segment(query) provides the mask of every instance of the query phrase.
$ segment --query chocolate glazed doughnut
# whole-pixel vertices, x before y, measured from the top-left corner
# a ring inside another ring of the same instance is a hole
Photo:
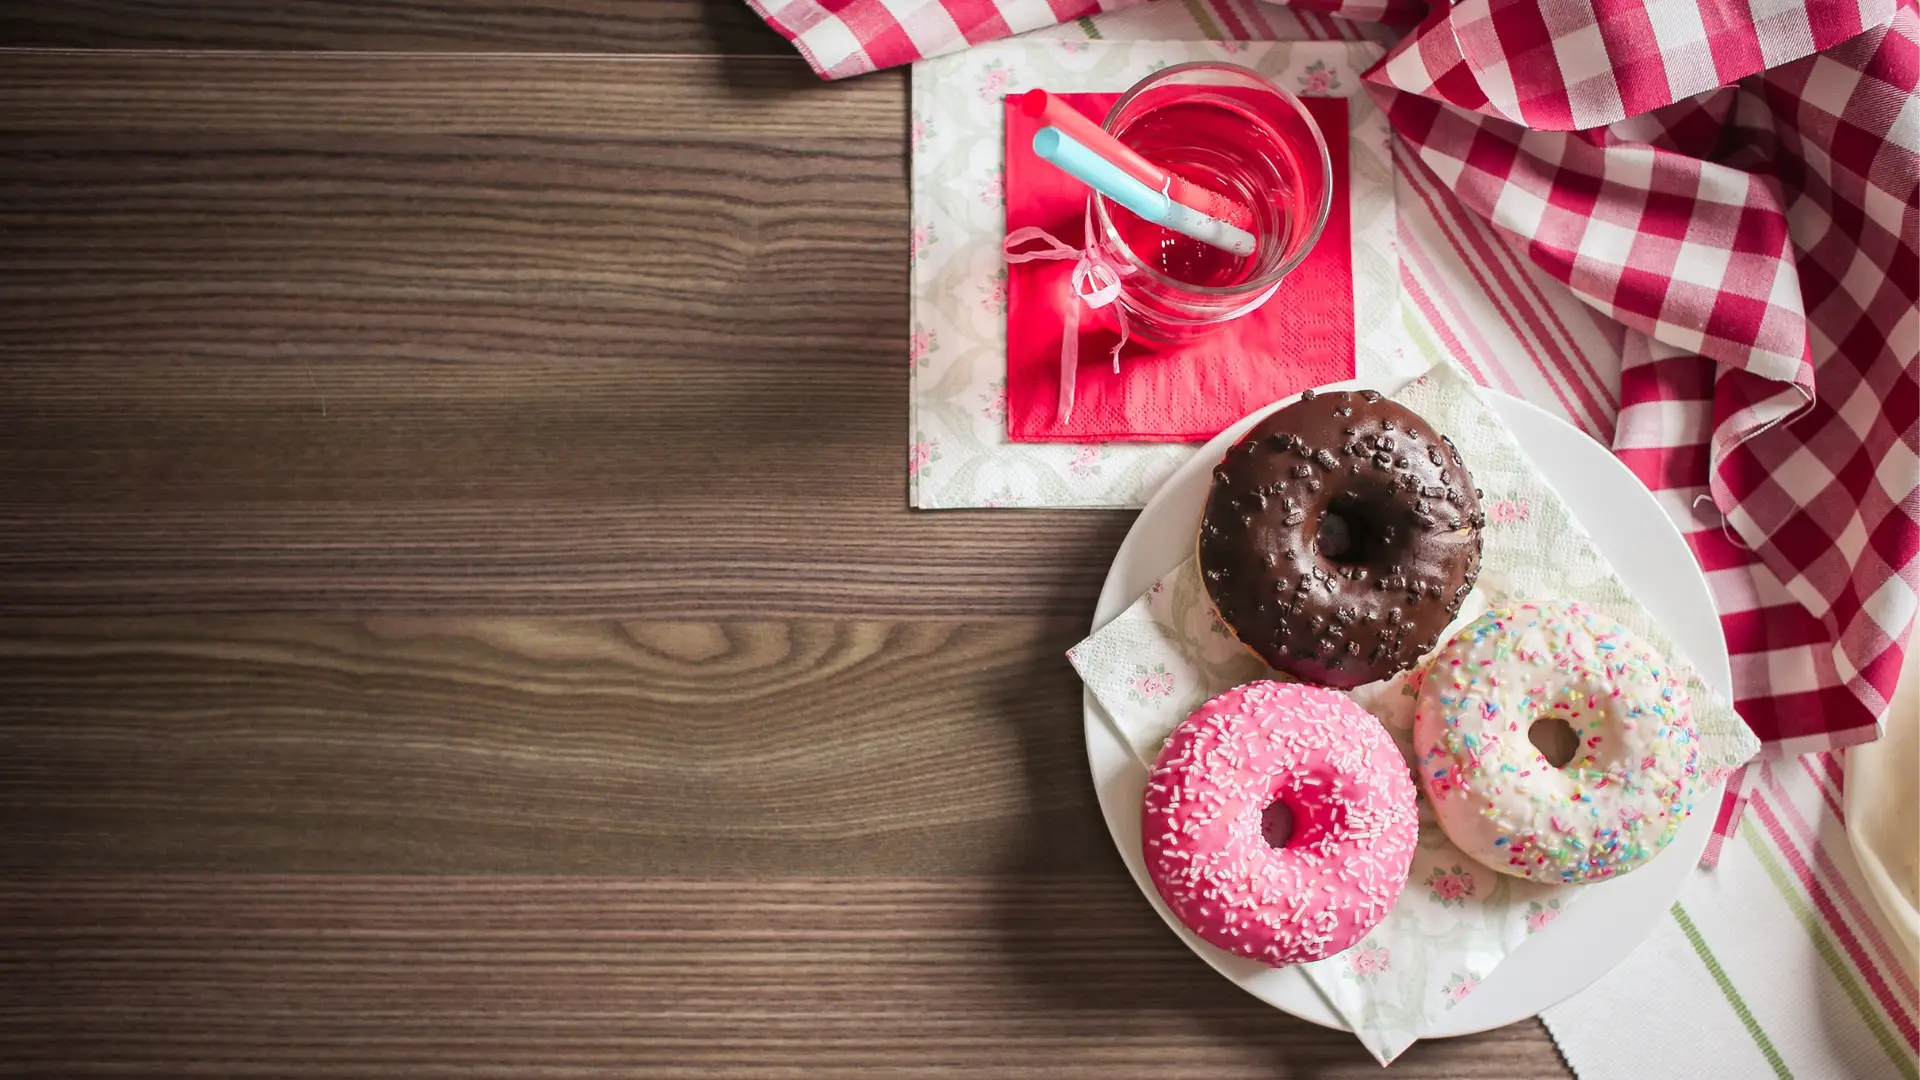
[[[1374,392],[1308,393],[1255,425],[1216,467],[1199,535],[1199,563],[1209,596],[1223,621],[1245,645],[1272,667],[1306,681],[1343,689],[1385,678],[1410,666],[1436,645],[1438,636],[1458,612],[1478,574],[1484,516],[1470,476],[1453,444],[1414,413]]]

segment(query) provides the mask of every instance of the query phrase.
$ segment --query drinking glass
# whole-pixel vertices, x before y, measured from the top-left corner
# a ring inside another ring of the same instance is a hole
[[[1332,164],[1322,132],[1297,97],[1250,69],[1226,63],[1198,62],[1169,66],[1140,81],[1115,103],[1102,125],[1107,132],[1165,170],[1232,200],[1249,211],[1256,244],[1252,255],[1235,255],[1140,218],[1097,193],[1090,195],[1087,212],[1089,243],[1122,274],[1118,299],[1135,336],[1162,343],[1192,340],[1258,308],[1305,257],[1325,226],[1332,198]]]

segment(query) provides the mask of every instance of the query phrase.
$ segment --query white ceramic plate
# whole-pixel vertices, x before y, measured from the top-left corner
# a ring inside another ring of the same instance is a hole
[[[1565,422],[1514,397],[1487,391],[1486,397],[1631,590],[1670,633],[1710,687],[1731,698],[1729,659],[1708,586],[1683,539],[1650,492],[1604,447]],[[1479,1032],[1528,1018],[1581,990],[1621,961],[1648,935],[1673,902],[1711,835],[1718,792],[1708,792],[1667,850],[1633,874],[1585,888],[1607,895],[1585,899],[1501,965],[1428,1037],[1444,1037]],[[1145,871],[1138,822],[1147,773],[1090,692],[1085,695],[1085,732],[1092,775],[1110,832],[1142,892],[1187,945],[1218,971],[1263,1001],[1305,1020],[1344,1030],[1348,1027],[1304,975],[1296,969],[1274,969],[1212,948],[1181,926],[1162,902]],[[1293,398],[1255,412],[1215,438],[1173,474],[1141,513],[1116,555],[1092,621],[1096,629],[1120,613],[1157,580],[1191,554],[1214,463],[1254,423]],[[1358,382],[1339,384],[1328,389],[1362,389]],[[1399,385],[1373,384],[1388,393]]]

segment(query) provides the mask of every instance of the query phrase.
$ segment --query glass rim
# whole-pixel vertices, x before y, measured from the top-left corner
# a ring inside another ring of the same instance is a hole
[[[1224,71],[1247,77],[1263,89],[1270,90],[1299,115],[1313,135],[1322,176],[1322,195],[1315,219],[1297,253],[1270,271],[1249,281],[1229,286],[1198,286],[1165,275],[1140,259],[1120,234],[1107,211],[1107,199],[1097,192],[1090,193],[1096,218],[1106,240],[1120,251],[1134,270],[1161,284],[1197,296],[1226,297],[1250,295],[1274,286],[1303,261],[1317,243],[1330,216],[1333,195],[1331,155],[1321,129],[1299,98],[1267,77],[1245,66],[1217,61],[1191,61],[1162,68],[1136,83],[1114,103],[1102,123],[1102,129],[1113,135],[1112,121],[1142,92],[1181,73],[1202,70]]]

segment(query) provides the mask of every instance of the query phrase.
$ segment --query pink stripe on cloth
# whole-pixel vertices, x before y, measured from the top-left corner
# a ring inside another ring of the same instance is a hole
[[[1844,824],[1845,817],[1841,802],[1837,794],[1813,764],[1813,758],[1830,756],[1825,753],[1802,755],[1797,759],[1802,769],[1814,783],[1837,820]]]
[[[1513,336],[1527,351],[1528,357],[1558,401],[1564,415],[1591,433],[1591,420],[1578,409],[1561,386],[1561,373],[1535,354],[1529,337],[1506,304],[1500,304],[1495,298],[1512,294],[1498,288],[1485,259],[1473,257],[1486,249],[1461,235],[1470,232],[1474,223],[1448,211],[1449,194],[1436,184],[1418,161],[1403,162],[1401,175],[1407,182],[1405,186],[1417,195],[1450,247],[1448,254],[1466,269],[1482,292],[1497,305],[1499,314]],[[1465,316],[1457,300],[1437,287],[1441,280],[1438,274],[1429,275],[1444,303],[1454,316],[1454,322],[1473,342],[1485,364],[1503,375],[1501,389],[1517,396],[1525,396],[1497,359],[1502,355],[1487,342],[1472,319]]]
[[[1920,1053],[1920,1033],[1908,1009],[1904,1008],[1845,920],[1841,917],[1823,884],[1815,878],[1798,849],[1783,830],[1768,801],[1761,792],[1755,791],[1750,801],[1755,814],[1786,859],[1803,889],[1843,947],[1851,964],[1860,972],[1862,978],[1903,1038],[1909,1050]]]
[[[1459,259],[1468,266],[1489,297],[1499,305],[1501,314],[1542,375],[1546,377],[1569,417],[1592,435],[1612,428],[1615,410],[1597,402],[1580,376],[1582,361],[1576,364],[1543,327],[1543,312],[1565,334],[1565,330],[1534,283],[1512,263],[1495,239],[1486,235],[1486,222],[1472,216],[1444,186],[1417,159],[1402,171],[1414,183],[1432,188],[1418,191],[1437,221],[1451,221],[1451,227],[1443,225]],[[1561,383],[1571,390],[1581,407],[1569,400]]]
[[[1494,385],[1473,358],[1473,352],[1464,347],[1452,330],[1448,320],[1441,315],[1432,297],[1418,279],[1412,277],[1409,270],[1403,268],[1403,284],[1419,312],[1439,337],[1441,346],[1452,360],[1461,366],[1476,383],[1483,386]],[[1427,259],[1424,249],[1416,244],[1403,247],[1403,252],[1416,263],[1425,263]],[[1494,365],[1489,365],[1505,385],[1498,388],[1511,392],[1512,382],[1504,370]]]
[[[1228,40],[1237,41],[1250,40],[1252,36],[1244,22],[1229,0],[1212,0],[1212,6]]]
[[[1916,987],[1908,973],[1901,954],[1889,946],[1876,920],[1863,906],[1840,870],[1822,844],[1820,836],[1795,806],[1791,794],[1769,769],[1765,783],[1773,795],[1778,814],[1793,830],[1811,856],[1821,878],[1830,883],[1848,914],[1867,939],[1883,972],[1899,995],[1899,1002],[1910,1012],[1916,1005]],[[1800,759],[1803,764],[1811,757],[1824,755],[1807,755]]]

